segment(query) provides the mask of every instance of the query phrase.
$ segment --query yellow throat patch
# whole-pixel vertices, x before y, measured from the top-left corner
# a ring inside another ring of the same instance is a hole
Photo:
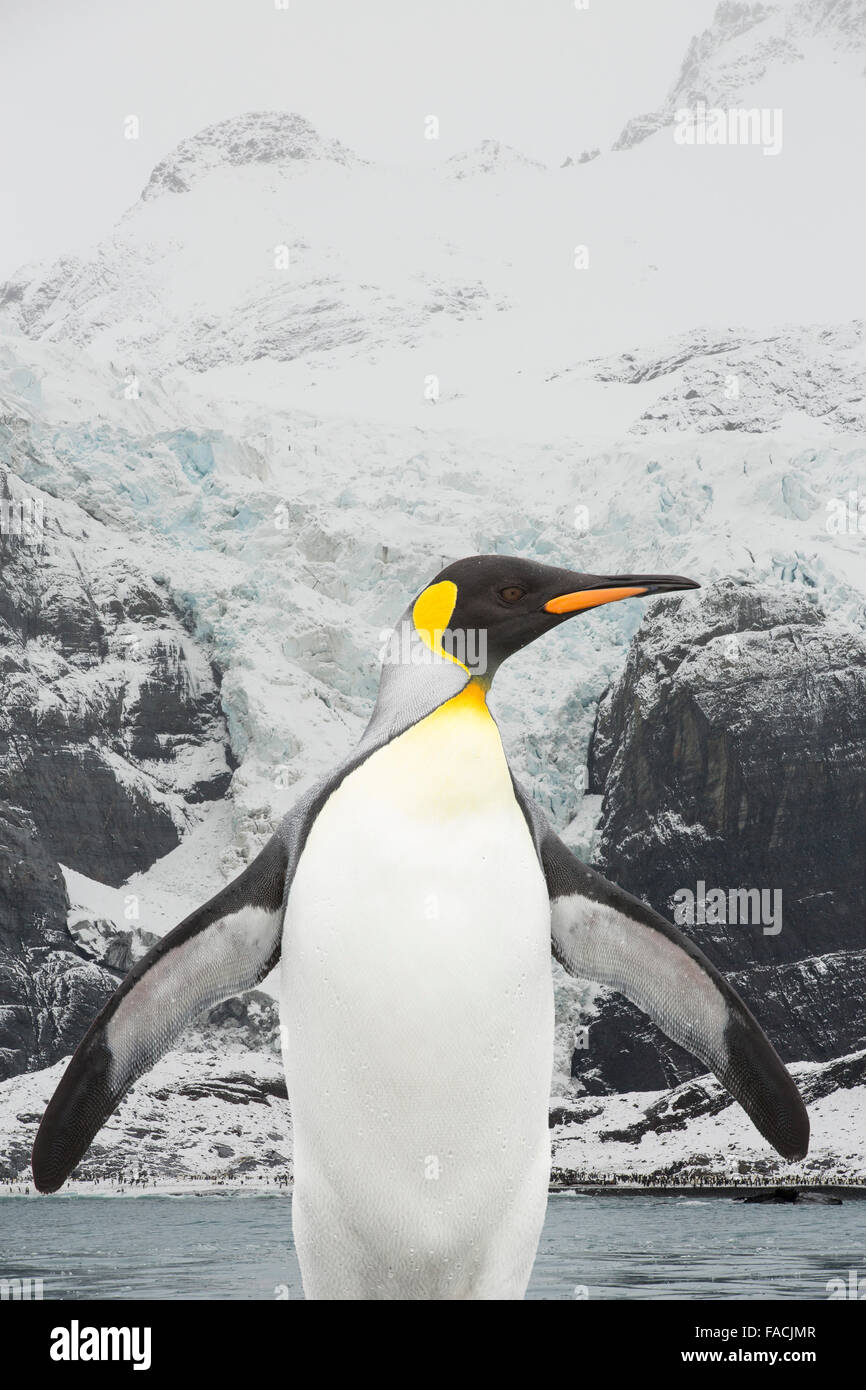
[[[484,688],[472,678],[464,689],[375,753],[351,775],[351,783],[364,791],[371,802],[381,797],[404,814],[438,821],[514,801],[513,787],[498,729],[487,707]]]
[[[514,795],[507,763],[497,726],[487,707],[486,692],[490,683],[485,676],[473,676],[466,665],[442,647],[442,637],[454,612],[458,587],[451,581],[439,581],[422,592],[412,608],[412,620],[420,638],[431,652],[454,663],[470,677],[462,690],[376,752],[353,773],[346,783],[373,802],[379,798],[404,814],[438,822],[495,805],[513,803]]]

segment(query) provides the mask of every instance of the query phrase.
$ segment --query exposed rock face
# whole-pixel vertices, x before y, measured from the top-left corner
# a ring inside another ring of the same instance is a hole
[[[0,799],[27,809],[54,856],[68,866],[115,887],[177,845],[187,821],[186,806],[222,795],[230,780],[218,694],[208,663],[190,640],[159,588],[126,557],[101,548],[99,535],[75,538],[67,533],[50,497],[37,527],[31,520],[28,534],[0,533]],[[0,479],[0,495],[15,505],[6,476]]]
[[[866,1016],[861,1009],[866,975],[862,911],[866,841],[866,641],[855,629],[829,621],[803,591],[722,580],[697,595],[660,603],[633,640],[624,674],[600,703],[589,759],[591,790],[604,792],[598,866],[607,876],[681,924],[742,993],[785,1059],[823,1060],[866,1046]],[[675,1048],[624,1001],[610,997],[590,1030],[590,1049],[574,1053],[573,1070],[594,1090],[663,1087],[700,1071],[699,1065]],[[744,898],[740,889],[760,890],[765,896]]]
[[[855,356],[864,339],[864,322],[856,320],[843,325],[798,327],[763,335],[733,330],[704,330],[679,336],[661,348],[627,353],[594,364],[596,380],[640,386],[649,381],[664,381],[666,390],[630,427],[631,434],[646,434],[659,430],[770,432],[779,427],[787,413],[798,412],[831,424],[839,430],[862,429],[866,418],[863,375]]]
[[[20,809],[0,802],[0,1079],[49,1065],[74,1050],[92,1020],[118,984],[118,977],[87,958],[66,931],[67,894],[62,872],[46,848],[32,817]]]
[[[245,1048],[276,1056],[280,1056],[279,1007],[275,1000],[263,992],[257,990],[225,1000],[209,1012],[203,1025],[205,1041],[212,1046],[217,1040],[220,1047]]]
[[[62,870],[47,850],[30,814],[0,801],[0,1080],[51,1065],[74,1051],[88,1027],[128,971],[159,938],[143,929],[123,930],[106,920],[76,922],[71,932],[67,926],[69,902]],[[279,1054],[279,1019],[276,1001],[259,991],[228,999],[208,1012],[184,1040],[189,1051],[210,1052],[228,1047],[251,1049],[276,1059]]]
[[[137,1083],[107,1126],[101,1131],[76,1170],[76,1178],[103,1180],[140,1175],[156,1181],[201,1176],[224,1182],[255,1173],[281,1182],[291,1175],[291,1131],[289,1110],[281,1063],[275,1055],[244,1051],[186,1051],[170,1053]],[[18,1177],[30,1182],[29,1163],[33,1139],[47,1101],[60,1079],[62,1068],[58,1067],[0,1082],[0,1182]]]
[[[214,168],[262,164],[283,165],[302,160],[326,160],[348,165],[363,162],[340,142],[324,138],[302,117],[294,113],[271,111],[246,113],[243,117],[224,120],[208,127],[178,145],[167,158],[156,166],[142,195],[142,200],[150,200],[163,194],[186,192]]]
[[[224,1047],[257,1049],[278,1056],[280,1052],[279,1009],[274,999],[262,991],[253,990],[241,996],[231,996],[201,1016],[196,1026],[185,1035],[183,1046],[189,1050],[207,1050]],[[157,935],[142,928],[122,929],[109,919],[90,920],[70,914],[69,930],[79,952],[122,977],[161,939]]]
[[[701,1116],[717,1114],[734,1105],[732,1097],[713,1077],[699,1083],[685,1084],[648,1106],[639,1119],[624,1129],[604,1131],[601,1137],[607,1141],[639,1144],[645,1134],[663,1134],[672,1130],[685,1130],[689,1122]],[[815,1072],[801,1076],[797,1081],[805,1102],[810,1105],[838,1090],[845,1090],[862,1084],[866,1066],[866,1055],[861,1053],[839,1057]]]
[[[82,918],[75,920],[73,914],[69,920],[69,930],[80,950],[106,967],[125,975],[160,939],[156,934],[143,929],[119,930],[110,919],[89,920]]]
[[[858,0],[798,0],[794,3],[745,3],[741,0],[720,0],[710,26],[691,40],[676,81],[659,110],[631,118],[612,147],[615,151],[630,149],[673,121],[676,112],[703,100],[710,106],[728,106],[737,102],[750,87],[764,79],[768,72],[804,64],[815,50],[813,43],[817,36],[821,46],[836,54],[860,56],[866,48],[866,14]]]
[[[224,794],[231,776],[218,691],[209,665],[160,590],[129,558],[130,544],[71,504],[28,490],[0,475],[0,1078],[49,1065],[73,1050],[123,974],[155,939],[145,932],[119,934],[112,924],[96,925],[77,942],[67,929],[68,898],[59,862],[115,887],[176,846],[194,816],[195,804]]]
[[[546,166],[540,162],[523,155],[520,151],[498,141],[486,139],[473,149],[465,151],[451,157],[445,161],[445,169],[448,176],[457,180],[480,175],[496,174],[512,170],[543,170]]]

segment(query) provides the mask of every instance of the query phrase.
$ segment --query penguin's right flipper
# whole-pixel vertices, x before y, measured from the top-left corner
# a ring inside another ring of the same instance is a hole
[[[804,1158],[809,1145],[809,1122],[805,1105],[791,1076],[747,1006],[696,945],[651,908],[586,866],[563,844],[518,786],[516,792],[533,831],[551,902],[552,950],[569,973],[616,989],[643,1011],[666,1035],[709,1067],[746,1111],[761,1134],[788,1160]]]
[[[284,840],[276,834],[244,872],[156,944],[146,956],[134,966],[83,1038],[47,1107],[34,1143],[32,1164],[35,1185],[42,1192],[56,1192],[85,1153],[91,1142],[136,1080],[151,1068],[201,1012],[241,991],[251,989],[266,976],[280,955],[283,897],[289,856]]]

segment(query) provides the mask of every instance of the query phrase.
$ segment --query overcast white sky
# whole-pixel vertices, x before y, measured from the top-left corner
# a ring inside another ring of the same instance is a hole
[[[498,138],[550,163],[612,139],[629,116],[656,106],[674,79],[689,38],[709,22],[717,0],[589,0],[588,10],[577,10],[572,0],[288,0],[287,10],[276,9],[277,0],[0,0],[0,188],[0,278],[26,260],[60,253],[106,235],[120,214],[137,198],[154,164],[182,139],[212,122],[253,109],[291,109],[369,158],[396,161],[430,159],[430,144],[423,140],[423,117],[434,112],[442,123],[437,153],[444,157],[488,137]],[[125,140],[122,121],[132,113],[142,122],[139,141]]]

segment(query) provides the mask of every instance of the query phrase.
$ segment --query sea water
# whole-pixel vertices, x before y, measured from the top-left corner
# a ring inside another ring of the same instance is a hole
[[[552,1194],[528,1295],[529,1299],[612,1300],[828,1299],[832,1279],[866,1286],[866,1200],[846,1199],[841,1206],[748,1204],[729,1196],[645,1193]],[[214,1191],[205,1195],[6,1197],[0,1202],[0,1281],[40,1280],[44,1299],[206,1299],[210,1300],[301,1299],[303,1290],[291,1235],[291,1195]],[[0,1282],[0,1298],[23,1285]]]

